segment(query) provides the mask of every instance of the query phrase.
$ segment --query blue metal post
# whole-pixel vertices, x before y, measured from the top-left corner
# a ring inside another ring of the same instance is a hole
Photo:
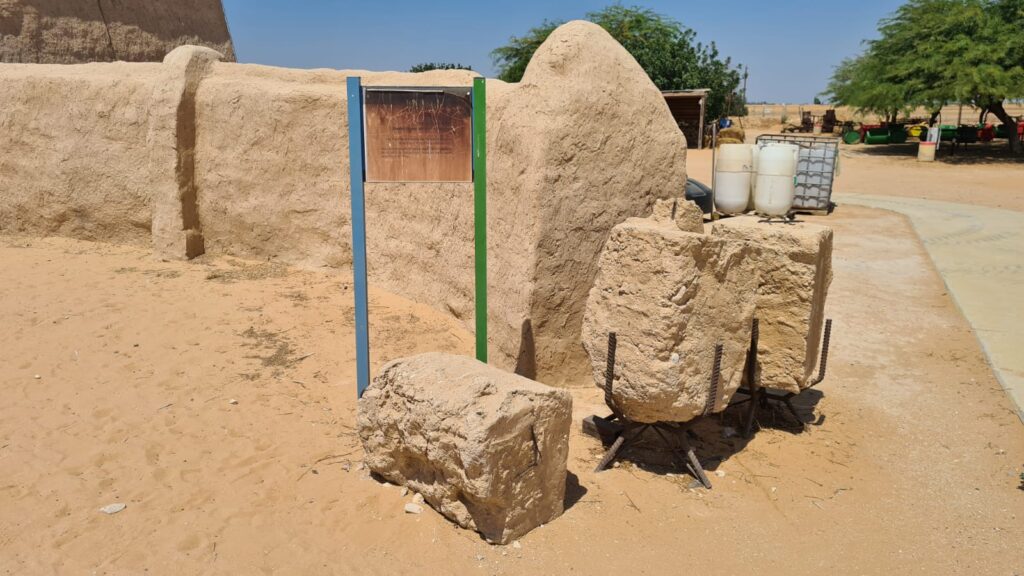
[[[367,280],[365,208],[364,187],[365,175],[363,146],[363,101],[360,77],[347,77],[347,102],[349,129],[349,153],[351,185],[351,213],[354,289],[355,301],[356,373],[357,396],[360,397],[369,385],[368,285]]]

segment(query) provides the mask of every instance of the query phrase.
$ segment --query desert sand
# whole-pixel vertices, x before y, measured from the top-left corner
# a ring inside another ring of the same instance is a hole
[[[204,257],[190,263],[156,261],[147,249],[71,240],[0,236],[0,368],[0,572],[12,574],[262,573],[659,574],[697,570],[705,574],[1010,574],[1024,565],[1024,494],[1018,488],[1024,441],[1020,422],[908,222],[897,214],[842,204],[833,215],[803,217],[835,228],[834,274],[826,315],[834,319],[831,365],[825,381],[798,401],[816,423],[799,435],[786,427],[785,415],[764,414],[754,439],[723,438],[723,426],[738,426],[736,411],[700,423],[698,453],[711,472],[714,490],[695,489],[689,475],[632,464],[593,474],[602,448],[578,429],[581,417],[606,413],[598,390],[583,382],[575,389],[565,515],[508,546],[492,546],[431,510],[405,515],[399,488],[380,483],[358,467],[363,454],[356,438],[351,273],[302,271],[267,263]],[[924,171],[902,158],[845,157],[840,184],[885,182],[871,193],[963,195],[955,184],[991,173],[992,188],[964,199],[1020,207],[1019,166],[976,164]],[[372,368],[400,356],[434,350],[470,354],[473,340],[458,320],[383,292],[371,292]],[[699,179],[709,162],[701,153],[690,154],[690,173]],[[112,502],[128,506],[113,516],[98,511]]]

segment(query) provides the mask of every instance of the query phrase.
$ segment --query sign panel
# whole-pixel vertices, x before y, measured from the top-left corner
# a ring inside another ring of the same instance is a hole
[[[364,96],[365,124],[366,178],[367,182],[399,182],[422,181],[445,182],[469,182],[473,180],[472,161],[472,98],[470,87],[452,88],[366,88]]]

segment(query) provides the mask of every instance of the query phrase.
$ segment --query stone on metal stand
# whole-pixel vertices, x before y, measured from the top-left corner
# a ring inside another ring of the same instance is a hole
[[[743,428],[745,437],[750,438],[756,417],[757,407],[767,408],[770,402],[783,404],[798,422],[801,430],[806,430],[806,423],[793,404],[792,399],[800,393],[780,391],[763,386],[756,378],[756,366],[758,354],[758,342],[759,328],[758,319],[754,318],[751,336],[751,343],[748,353],[746,367],[746,388],[741,387],[737,390],[737,394],[743,394],[749,397],[734,402],[730,405],[737,406],[749,401],[750,405],[747,411]],[[827,319],[825,325],[818,374],[804,390],[812,388],[823,381],[826,374],[829,351],[832,319]]]
[[[674,456],[683,451],[684,457],[680,458],[682,464],[705,488],[712,489],[711,484],[689,441],[689,423],[664,422],[648,423],[633,422],[627,419],[618,408],[614,400],[613,393],[614,372],[617,337],[615,333],[609,333],[608,338],[607,364],[604,388],[605,403],[613,413],[606,418],[591,416],[583,420],[583,431],[600,439],[604,443],[612,443],[596,467],[594,472],[600,472],[609,466],[627,442],[640,444],[642,435],[650,429],[669,447],[674,446],[667,435],[672,435],[681,441],[682,448],[671,448]],[[704,411],[705,415],[714,411],[717,407],[722,354],[722,345],[718,344],[715,349],[714,365],[711,378],[708,400]]]

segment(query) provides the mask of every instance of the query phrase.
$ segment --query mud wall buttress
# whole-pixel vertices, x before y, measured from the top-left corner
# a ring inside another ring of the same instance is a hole
[[[175,50],[167,56],[164,62],[165,79],[155,87],[153,97],[155,104],[151,121],[150,142],[151,162],[160,172],[173,172],[173,180],[164,178],[153,189],[152,241],[154,252],[158,257],[170,259],[194,258],[205,251],[197,200],[195,169],[195,153],[197,130],[195,97],[201,81],[209,73],[212,63],[220,60],[224,57],[214,50],[192,46],[185,46]]]

